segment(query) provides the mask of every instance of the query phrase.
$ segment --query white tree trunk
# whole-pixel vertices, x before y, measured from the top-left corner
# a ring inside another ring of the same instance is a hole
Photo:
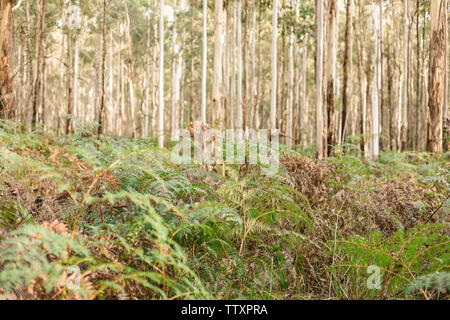
[[[271,98],[270,115],[270,129],[276,129],[277,100],[277,46],[278,24],[277,26],[278,20],[278,0],[273,0],[273,9],[272,32],[272,60],[271,64],[272,68],[272,75],[271,73],[272,79]]]
[[[222,22],[223,0],[215,0],[215,23],[214,46],[213,87],[213,98],[215,119],[217,119],[222,127],[223,123],[222,86]],[[216,123],[212,124],[216,126]]]
[[[322,79],[323,73],[323,40],[324,36],[323,27],[324,5],[323,0],[316,0],[316,71],[316,138],[316,155],[319,159],[324,156],[323,151],[323,114],[322,109],[323,105],[323,101],[322,97],[323,89],[322,85],[323,85]]]
[[[286,142],[289,147],[292,147],[293,143],[293,117],[294,95],[294,35],[292,32],[289,37],[288,65],[288,90],[287,109],[287,113],[286,136]]]
[[[250,99],[251,113],[249,119],[249,126],[254,129],[255,126],[255,119],[257,111],[256,99],[257,95],[257,88],[256,65],[256,12],[257,4],[253,4],[252,9],[252,16],[250,40],[251,50],[251,88]]]
[[[180,54],[180,48],[177,43],[177,38],[178,36],[176,26],[176,14],[174,14],[173,26],[172,31],[172,48],[173,52],[172,69],[172,99],[171,122],[171,127],[172,137],[175,137],[176,131],[177,116],[177,112],[180,96],[180,85],[181,71],[178,67]],[[177,9],[177,2],[178,1],[174,0],[174,13]]]
[[[408,67],[409,69],[408,52],[409,41],[408,36],[409,22],[409,1],[405,0],[404,5],[404,42],[403,63],[404,67],[403,68],[403,89],[402,96],[403,104],[401,105],[402,109],[401,116],[401,135],[400,150],[402,150],[403,146],[401,146],[404,134],[406,134],[408,123],[407,117],[408,111],[408,103],[409,105],[408,96],[408,90],[409,86],[408,81]]]
[[[79,77],[79,39],[80,35],[76,34],[75,37],[75,47],[74,66],[73,87],[73,102],[74,114],[76,118],[80,117],[81,113],[79,109],[78,103],[79,91],[78,79]]]
[[[158,146],[163,149],[164,145],[164,0],[160,0],[160,20],[159,24],[160,42],[160,52],[159,75],[159,107],[158,128]]]
[[[108,102],[107,107],[108,125],[109,133],[112,134],[114,133],[114,129],[113,125],[114,121],[114,116],[115,116],[113,107],[114,103],[113,96],[114,91],[113,86],[114,81],[113,66],[113,39],[112,30],[110,30],[110,35],[109,68],[109,87],[108,91],[109,95],[109,104]]]
[[[376,50],[375,51],[376,58],[375,61],[375,69],[373,77],[372,94],[372,116],[371,139],[371,160],[377,160],[379,156],[379,135],[380,131],[379,124],[379,116],[380,106],[379,95],[379,91],[381,87],[381,42],[381,17],[380,12],[376,9],[374,9],[373,17],[374,21],[375,37],[376,44],[375,45]]]
[[[148,21],[147,29],[146,50],[146,69],[145,92],[145,100],[144,123],[144,137],[147,138],[149,133],[149,121],[150,99],[150,59],[151,61],[150,52],[150,37],[152,29],[150,15],[149,13],[147,17]],[[148,10],[150,10],[151,0],[148,0]]]
[[[237,35],[238,64],[237,75],[237,118],[236,116],[237,124],[237,129],[243,129],[243,120],[242,97],[242,70],[243,66],[242,55],[242,45],[241,10],[241,0],[238,0],[237,5]]]
[[[308,123],[309,117],[309,112],[307,104],[307,54],[308,56],[307,47],[307,35],[305,35],[303,41],[303,46],[302,69],[302,102],[300,108],[300,130],[306,133],[306,127]],[[307,139],[308,135],[302,135],[302,139],[301,143],[303,146],[308,144]]]
[[[203,0],[203,51],[202,74],[202,101],[201,110],[202,122],[206,124],[206,112],[207,94],[206,90],[207,78],[207,0]]]
[[[371,142],[371,149],[370,156],[371,160],[377,160],[379,155],[379,93],[381,78],[381,59],[380,32],[380,17],[376,9],[374,15],[375,41],[376,41],[375,48],[375,70],[373,75],[372,90],[371,94],[372,110]]]

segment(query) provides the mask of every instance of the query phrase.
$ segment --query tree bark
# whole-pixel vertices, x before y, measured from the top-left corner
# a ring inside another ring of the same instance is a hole
[[[406,150],[407,146],[408,117],[409,95],[409,49],[408,51],[409,45],[409,1],[405,0],[404,9],[404,44],[403,61],[404,65],[403,76],[403,93],[402,101],[403,99],[401,118],[401,149],[402,151]]]
[[[430,50],[429,84],[428,88],[429,98],[428,104],[429,112],[427,136],[427,151],[432,152],[443,152],[442,138],[443,128],[443,114],[446,90],[445,86],[446,68],[446,58],[447,50],[446,46],[447,30],[447,0],[431,0],[431,27]]]
[[[106,70],[105,66],[106,56],[106,0],[103,0],[103,15],[102,38],[102,50],[101,73],[101,98],[99,114],[99,118],[98,135],[103,134],[104,132],[105,113],[106,105],[105,107],[106,102],[105,85],[105,76]]]
[[[158,131],[158,146],[163,149],[164,145],[164,0],[160,0],[160,19],[159,23],[160,51],[159,74],[159,98]]]
[[[238,63],[237,72],[237,114],[236,119],[237,123],[236,124],[238,129],[243,129],[243,114],[242,101],[243,97],[242,92],[243,71],[242,42],[242,34],[241,11],[241,0],[238,0],[236,9],[237,17],[236,24],[237,22],[237,65]]]
[[[35,69],[33,91],[32,114],[32,126],[36,125],[38,120],[38,116],[41,98],[42,86],[42,78],[41,76],[43,72],[43,36],[45,25],[45,18],[46,0],[38,2],[37,14],[38,20],[36,24],[36,44],[35,65]]]
[[[381,85],[381,18],[381,11],[379,15],[375,8],[373,16],[374,20],[375,38],[375,70],[373,75],[372,92],[372,115],[371,138],[371,160],[377,160],[379,155],[379,116],[380,106],[379,93]]]
[[[326,65],[327,79],[326,98],[327,108],[327,154],[331,155],[333,146],[336,146],[336,139],[334,127],[335,98],[335,76],[334,72],[336,60],[335,42],[338,40],[335,38],[336,18],[336,0],[329,0],[328,3],[327,29],[326,33],[327,37],[326,43],[327,43],[327,61]]]
[[[12,0],[0,0],[0,12],[1,16],[0,25],[0,118],[4,118],[9,119],[13,117],[13,92],[11,72],[11,65],[10,67],[11,59],[12,33]]]
[[[351,5],[351,0],[347,0],[346,7],[346,20],[344,40],[345,44],[344,51],[343,74],[343,79],[342,102],[342,134],[341,132],[342,138],[341,142],[345,140],[345,133],[347,117],[348,108],[347,93],[348,82],[349,74],[348,76],[349,62],[349,47],[350,27]]]
[[[273,7],[272,30],[272,63],[271,61],[272,71],[271,75],[272,77],[271,101],[270,112],[270,129],[276,129],[277,99],[277,46],[278,24],[278,0],[273,0]]]
[[[206,91],[207,79],[207,0],[203,0],[203,48],[202,71],[202,96],[201,113],[202,121],[204,124],[207,122],[206,115],[207,93]]]
[[[316,112],[316,157],[320,159],[324,157],[323,138],[323,112],[322,108],[323,100],[323,41],[324,34],[323,30],[324,10],[324,0],[316,0],[316,15],[315,19],[316,45]]]
[[[222,90],[223,92],[222,83],[222,28],[223,23],[222,18],[223,4],[223,0],[215,0],[215,23],[214,46],[213,86],[212,99],[213,97],[213,109],[215,113],[215,119],[219,122],[212,125],[219,125],[223,126],[223,115]]]
[[[71,31],[69,26],[67,26],[67,64],[68,68],[67,77],[67,106],[66,125],[65,132],[67,135],[71,133],[71,123],[73,111],[73,81],[72,62],[73,64],[72,57],[72,38]],[[69,10],[67,10],[66,22],[70,21],[69,20]],[[70,8],[71,4],[71,0],[69,0],[66,8]]]

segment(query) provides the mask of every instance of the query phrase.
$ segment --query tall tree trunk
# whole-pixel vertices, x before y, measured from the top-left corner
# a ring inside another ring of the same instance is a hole
[[[158,45],[156,45],[156,39],[158,39],[158,27],[156,11],[158,6],[158,0],[154,0],[154,10],[155,14],[153,14],[152,22],[153,26],[153,37],[155,44],[152,51],[152,103],[151,126],[151,131],[153,136],[157,136],[158,132],[157,131],[157,115],[159,107],[158,104],[159,99],[158,96],[158,92],[159,88],[158,84],[159,80],[158,53]]]
[[[99,114],[99,120],[98,135],[103,134],[104,132],[105,112],[106,108],[105,103],[106,105],[105,81],[106,75],[105,76],[106,70],[105,66],[106,56],[106,0],[103,0],[103,15],[102,38],[102,49],[101,72],[101,98]]]
[[[159,74],[159,107],[158,128],[158,146],[163,149],[164,145],[164,0],[160,0],[160,19],[159,23],[160,51]]]
[[[257,96],[257,86],[256,63],[256,20],[257,4],[253,3],[252,6],[252,14],[250,36],[250,44],[251,48],[250,52],[251,56],[251,81],[250,100],[249,104],[251,111],[249,121],[249,125],[251,128],[255,128],[255,120],[257,112],[257,102],[256,104]]]
[[[182,40],[181,50],[178,50],[178,58],[176,76],[177,74],[177,80],[179,88],[179,92],[177,108],[177,118],[176,122],[177,128],[182,128],[183,124],[184,114],[184,97],[185,89],[184,91],[185,84],[184,86],[185,80],[185,61],[184,59],[186,43],[186,27],[183,25],[182,36],[181,42]],[[182,11],[186,10],[186,0],[181,0],[180,6]]]
[[[450,90],[449,89],[449,74],[450,68],[448,62],[449,54],[448,43],[449,45],[448,38],[448,27],[446,24],[445,31],[445,39],[444,43],[445,43],[446,52],[444,62],[445,67],[444,74],[444,96],[443,119],[443,148],[444,152],[449,151],[450,127],[450,116],[448,115],[449,105],[448,107]],[[447,9],[447,18],[444,19],[448,23],[449,10]],[[448,8],[448,3],[443,7]]]
[[[147,11],[148,17],[147,15],[148,22],[147,26],[146,49],[146,67],[145,80],[146,85],[145,88],[145,104],[144,109],[145,107],[144,116],[144,132],[143,137],[147,138],[149,134],[150,102],[150,75],[151,71],[150,67],[151,61],[151,40],[152,24],[150,11],[151,5],[151,0],[148,0],[147,5]]]
[[[128,62],[128,74],[129,90],[131,109],[131,119],[132,131],[133,137],[137,137],[137,132],[136,119],[137,115],[136,108],[136,100],[134,91],[135,85],[135,74],[133,64],[133,44],[130,31],[131,31],[131,23],[128,11],[128,6],[129,5],[125,4],[127,22],[126,29],[127,40]],[[103,85],[102,94],[102,100],[103,102],[104,91],[104,87]],[[101,110],[104,114],[104,106]],[[104,59],[102,59],[102,64],[104,63]],[[102,79],[104,78],[102,74]]]
[[[374,21],[373,25],[375,30],[375,68],[373,76],[371,106],[372,104],[372,114],[371,137],[371,153],[370,155],[372,160],[377,160],[379,155],[379,111],[380,109],[379,92],[381,85],[381,20],[381,15],[374,9],[373,17]]]
[[[71,131],[71,123],[73,111],[73,81],[72,62],[73,64],[72,57],[72,36],[69,24],[67,26],[67,64],[68,68],[67,77],[67,107],[66,124],[65,133],[70,135]],[[68,23],[69,19],[69,10],[67,10],[66,22]],[[71,4],[71,0],[69,0],[66,8],[70,8]]]
[[[236,9],[237,17],[236,24],[237,22],[237,60],[238,64],[237,71],[237,108],[236,125],[238,129],[243,129],[243,114],[242,101],[243,97],[242,92],[243,67],[242,50],[242,37],[241,14],[241,0],[238,0]]]
[[[427,151],[432,152],[443,152],[442,138],[443,128],[443,114],[446,90],[445,86],[446,80],[446,59],[447,49],[446,45],[447,31],[447,0],[431,0],[431,27],[430,50],[430,55],[429,84],[428,88],[429,98],[428,106],[429,110],[427,142]]]
[[[202,71],[202,89],[201,112],[202,122],[205,123],[207,122],[206,117],[207,91],[206,92],[207,79],[207,0],[203,0],[203,48]]]
[[[349,74],[348,76],[349,62],[349,41],[350,33],[351,1],[353,0],[347,0],[346,7],[346,20],[344,40],[345,44],[344,52],[343,73],[343,79],[342,102],[342,126],[341,124],[342,130],[342,142],[345,138],[345,133],[347,117],[348,108],[347,93],[348,82]]]
[[[171,116],[171,136],[175,137],[176,132],[175,132],[177,124],[177,111],[179,102],[180,92],[180,86],[179,82],[181,77],[181,73],[178,77],[178,61],[180,53],[179,47],[177,43],[178,33],[177,35],[176,20],[176,14],[174,14],[174,19],[172,23],[172,54],[173,52],[172,59],[172,96],[171,103],[172,101]],[[173,5],[174,12],[178,11],[177,10],[177,2],[178,1],[174,0]]]
[[[224,120],[225,126],[230,126],[229,121],[229,111],[231,104],[231,9],[230,11],[231,5],[227,4],[225,12],[226,17],[225,20],[225,29],[224,34],[225,38],[223,52],[224,63],[223,74],[223,104]]]
[[[405,0],[404,7],[404,44],[403,61],[404,65],[403,76],[404,83],[403,84],[403,95],[402,99],[403,101],[401,117],[402,124],[401,127],[401,150],[406,150],[407,146],[408,117],[409,95],[409,40],[409,0]]]
[[[316,114],[316,157],[320,159],[324,157],[323,136],[323,95],[323,43],[324,33],[323,29],[324,15],[324,0],[316,0],[316,15],[315,19],[316,47]]]
[[[378,135],[381,137],[385,136],[386,129],[387,127],[385,119],[385,115],[384,92],[384,77],[383,44],[383,0],[379,0],[379,34],[378,44],[379,48],[378,55],[379,53],[378,62],[378,84],[379,106],[380,122]],[[386,144],[383,139],[379,139],[380,143],[379,142],[380,147],[384,150]]]
[[[32,113],[32,126],[36,125],[38,121],[40,103],[41,99],[40,95],[42,91],[42,78],[41,76],[43,72],[43,36],[45,24],[45,18],[46,0],[38,2],[37,8],[37,12],[36,35],[36,43],[35,66],[34,83],[33,90]]]
[[[215,23],[214,46],[214,55],[213,78],[213,90],[212,94],[213,104],[213,108],[215,115],[214,119],[219,122],[212,125],[216,125],[220,124],[221,127],[223,127],[223,114],[222,91],[223,91],[222,84],[222,43],[221,39],[222,35],[222,29],[223,23],[222,18],[223,4],[223,0],[215,0]]]
[[[286,143],[291,149],[293,144],[293,121],[294,99],[294,56],[294,34],[292,29],[289,36],[288,59],[288,91],[286,129]]]
[[[60,78],[60,82],[59,80],[60,88],[59,86],[60,92],[64,92],[65,87],[64,78],[64,74],[65,66],[63,62],[64,61],[65,51],[66,35],[63,33],[61,44],[60,59],[60,72],[59,70]],[[58,133],[64,130],[63,127],[63,123],[62,116],[64,108],[64,95],[59,93],[59,109],[57,112],[58,117],[57,121],[58,125]],[[27,26],[29,23],[29,13],[28,15],[29,4],[27,0],[26,5],[26,9],[27,15],[26,13]],[[66,21],[66,15],[63,14],[62,20],[62,24],[65,25]],[[32,74],[32,68],[30,64],[29,68]],[[28,48],[29,46],[29,36],[27,40],[28,42]],[[64,4],[63,7],[65,9]]]
[[[262,106],[262,93],[263,87],[262,89],[263,83],[261,73],[261,40],[262,26],[261,28],[262,20],[262,10],[261,5],[258,5],[258,35],[257,40],[258,44],[257,55],[257,63],[258,67],[257,76],[257,89],[255,100],[255,124],[256,128],[261,129],[261,120],[262,116],[261,112]]]
[[[336,146],[336,139],[334,127],[335,98],[335,76],[334,71],[336,63],[336,58],[335,43],[337,40],[335,36],[336,20],[337,9],[336,6],[336,0],[328,0],[327,25],[326,33],[327,37],[326,44],[327,42],[327,57],[326,61],[327,83],[326,91],[327,113],[327,151],[328,155],[331,155],[333,146]]]
[[[80,107],[78,103],[79,97],[79,80],[78,82],[79,76],[79,40],[80,34],[75,34],[74,38],[75,42],[74,59],[74,67],[73,88],[73,104],[74,116],[78,118],[81,114],[81,112]]]
[[[45,41],[43,41],[42,48],[42,71],[40,75],[41,79],[41,84],[40,88],[41,88],[40,96],[41,98],[39,103],[40,105],[40,121],[44,129],[47,127],[46,108],[45,109],[46,95],[46,82],[47,64],[47,60],[45,57],[45,49],[46,49],[45,45]]]
[[[13,93],[11,72],[11,68],[10,64],[11,60],[12,32],[12,0],[0,0],[0,12],[1,16],[0,25],[0,118],[13,118]]]
[[[361,140],[361,149],[366,157],[368,152],[366,140],[367,141],[366,121],[366,117],[367,101],[364,95],[364,88],[367,82],[365,78],[364,71],[364,51],[363,53],[364,46],[362,32],[362,26],[359,22],[358,27],[355,23],[354,29],[359,31],[356,38],[357,42],[356,49],[357,47],[358,65],[358,76],[359,98],[359,117]],[[358,21],[360,22],[360,19]]]
[[[185,69],[186,65],[185,61],[186,35],[187,35],[185,26],[183,26],[182,37],[182,43],[181,50],[179,53],[178,64],[177,69],[178,67],[177,73],[179,77],[180,93],[178,109],[178,114],[177,127],[182,129],[184,122],[185,88],[186,87],[185,83],[186,79],[185,75],[186,73]],[[186,0],[181,0],[181,4],[182,10],[186,10]]]
[[[272,60],[271,64],[272,68],[272,83],[271,96],[270,117],[270,129],[276,129],[277,99],[277,46],[278,24],[278,0],[273,0],[273,7],[272,30]]]
[[[108,101],[108,105],[107,114],[109,119],[108,124],[108,129],[110,134],[114,134],[114,126],[113,124],[115,119],[114,100],[113,96],[114,90],[114,74],[113,61],[114,57],[113,48],[113,36],[112,31],[110,28],[109,37],[110,41],[109,50],[109,77],[108,92],[109,96]]]
[[[421,100],[420,75],[421,71],[420,54],[420,31],[419,27],[420,17],[420,1],[416,0],[416,89],[415,87],[416,93],[415,118],[415,131],[413,134],[414,139],[413,143],[413,147],[416,152],[419,148],[420,123],[420,112]]]
[[[394,109],[393,94],[393,73],[391,63],[391,49],[389,33],[389,28],[387,32],[388,33],[387,46],[387,80],[388,98],[388,102],[389,112],[387,115],[388,118],[389,132],[387,136],[389,140],[388,146],[389,150],[395,150],[395,123],[394,118],[395,120],[393,109]]]
[[[303,39],[302,67],[302,77],[301,94],[302,100],[300,108],[300,133],[307,132],[307,128],[309,117],[309,111],[307,103],[307,70],[308,50],[307,41],[308,37],[306,34]],[[300,134],[300,140],[302,146],[306,146],[309,142],[310,134],[303,134],[305,135]]]

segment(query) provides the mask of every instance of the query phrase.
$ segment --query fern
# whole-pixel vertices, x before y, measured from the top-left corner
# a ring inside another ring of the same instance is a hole
[[[405,289],[405,295],[406,297],[419,294],[422,292],[432,293],[434,291],[437,297],[442,296],[443,300],[447,295],[447,298],[450,297],[450,272],[438,272],[424,275],[418,277],[407,285]]]

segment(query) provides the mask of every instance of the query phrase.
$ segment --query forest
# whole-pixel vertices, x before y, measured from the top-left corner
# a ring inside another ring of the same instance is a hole
[[[446,0],[0,0],[0,300],[450,300],[450,220],[449,7]]]

